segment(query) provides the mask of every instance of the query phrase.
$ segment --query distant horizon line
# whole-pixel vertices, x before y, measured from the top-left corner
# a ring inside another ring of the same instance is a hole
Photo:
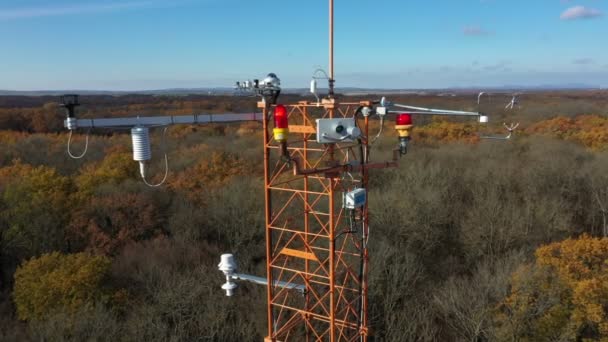
[[[380,91],[384,92],[388,91],[403,92],[440,91],[455,91],[478,90],[488,89],[489,90],[570,90],[574,89],[579,90],[604,90],[608,88],[604,86],[574,83],[570,84],[522,85],[482,86],[480,85],[445,87],[405,88],[385,87],[358,87],[352,86],[336,87],[337,92],[341,90],[351,91]],[[223,86],[212,86],[208,87],[176,87],[149,89],[125,90],[119,89],[115,90],[101,89],[62,89],[22,90],[0,89],[0,96],[10,93],[18,94],[23,93],[50,94],[66,93],[103,94],[107,94],[118,93],[123,94],[154,93],[164,93],[175,92],[184,93],[189,91],[200,92],[211,92],[215,91],[226,92],[232,92],[235,88]],[[281,89],[285,92],[306,92],[309,90],[304,87],[288,87]]]

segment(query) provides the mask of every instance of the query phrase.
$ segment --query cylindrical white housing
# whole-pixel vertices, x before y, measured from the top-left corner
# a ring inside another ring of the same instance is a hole
[[[312,81],[311,79],[310,87],[310,91],[311,93],[316,95],[317,93],[317,82],[314,78]]]
[[[238,286],[235,282],[234,283],[230,277],[227,277],[227,282],[224,284],[223,284],[221,288],[226,291],[226,296],[230,297],[234,295],[234,291]]]
[[[219,265],[218,263],[218,269],[223,272],[227,275],[232,275],[236,272],[237,268],[237,265],[234,256],[231,254],[225,254],[221,255],[221,261]]]
[[[232,279],[235,274],[237,269],[237,265],[234,256],[231,254],[222,254],[221,257],[221,261],[218,265],[218,269],[223,272],[226,277],[226,283],[222,285],[222,289],[226,291],[226,296],[231,296],[234,294],[234,290],[237,288],[237,284]]]
[[[72,118],[68,117],[66,121],[66,126],[68,130],[74,130],[78,128],[77,125],[77,120],[76,118]]]
[[[361,132],[360,128],[356,127],[348,127],[346,131],[348,136],[350,136],[351,139],[358,139],[361,135],[362,132]]]
[[[133,152],[133,159],[139,162],[143,162],[151,160],[152,156],[150,142],[149,129],[146,127],[137,126],[137,127],[132,128],[131,132],[132,136]]]

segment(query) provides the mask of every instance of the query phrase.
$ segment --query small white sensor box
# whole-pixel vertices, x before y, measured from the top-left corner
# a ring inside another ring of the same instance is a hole
[[[317,142],[325,144],[344,142],[351,142],[357,139],[361,136],[361,130],[356,125],[354,118],[335,118],[331,119],[316,119],[317,129]]]
[[[366,202],[366,197],[367,197],[365,189],[360,188],[351,191],[344,194],[344,209],[354,209],[359,208],[364,206]]]

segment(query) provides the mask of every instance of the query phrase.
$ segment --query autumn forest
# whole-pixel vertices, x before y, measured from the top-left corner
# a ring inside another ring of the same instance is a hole
[[[66,153],[68,135],[62,124],[66,114],[54,97],[4,96],[0,98],[0,341],[261,341],[266,333],[264,288],[243,283],[238,300],[226,298],[220,287],[223,281],[216,267],[221,253],[238,251],[241,267],[250,274],[265,275],[262,133],[259,123],[171,127],[165,137],[170,163],[167,185],[153,190],[142,183],[132,156],[129,132],[96,130],[91,133],[86,157],[74,161]],[[492,121],[485,127],[466,119],[416,118],[411,147],[399,168],[374,171],[369,194],[372,237],[370,241],[370,315],[373,341],[608,341],[608,91],[565,91],[522,94],[519,106],[506,110],[510,95],[497,93],[481,105]],[[255,112],[255,98],[223,96],[171,96],[127,95],[123,96],[82,96],[78,114],[80,118],[204,113]],[[477,94],[394,95],[392,101],[430,107],[477,110]],[[162,179],[161,129],[153,132],[152,180]],[[388,123],[377,153],[389,153],[398,141],[392,123]],[[485,140],[483,135],[506,135],[502,122],[521,123],[512,140]],[[85,145],[84,131],[74,136],[71,148],[79,154]],[[294,95],[284,95],[283,103],[310,99]]]

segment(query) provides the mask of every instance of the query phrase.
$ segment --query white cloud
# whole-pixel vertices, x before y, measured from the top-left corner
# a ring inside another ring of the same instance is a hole
[[[75,14],[106,12],[111,12],[115,11],[156,6],[162,4],[157,0],[144,0],[142,1],[117,2],[90,4],[75,4],[59,6],[35,7],[29,7],[9,9],[0,9],[0,20],[13,20],[30,18],[56,16]]]
[[[489,31],[478,26],[467,26],[463,28],[463,31],[464,35],[469,36],[481,36],[493,34]]]
[[[560,19],[566,20],[589,19],[599,17],[603,15],[603,14],[600,10],[586,7],[582,6],[576,6],[568,9],[561,14]]]
[[[511,61],[504,60],[493,64],[483,66],[483,70],[490,72],[508,72],[512,70],[513,69],[509,66],[512,64]]]
[[[589,58],[580,58],[572,61],[573,64],[580,65],[591,65],[595,64],[595,61],[593,59]]]

